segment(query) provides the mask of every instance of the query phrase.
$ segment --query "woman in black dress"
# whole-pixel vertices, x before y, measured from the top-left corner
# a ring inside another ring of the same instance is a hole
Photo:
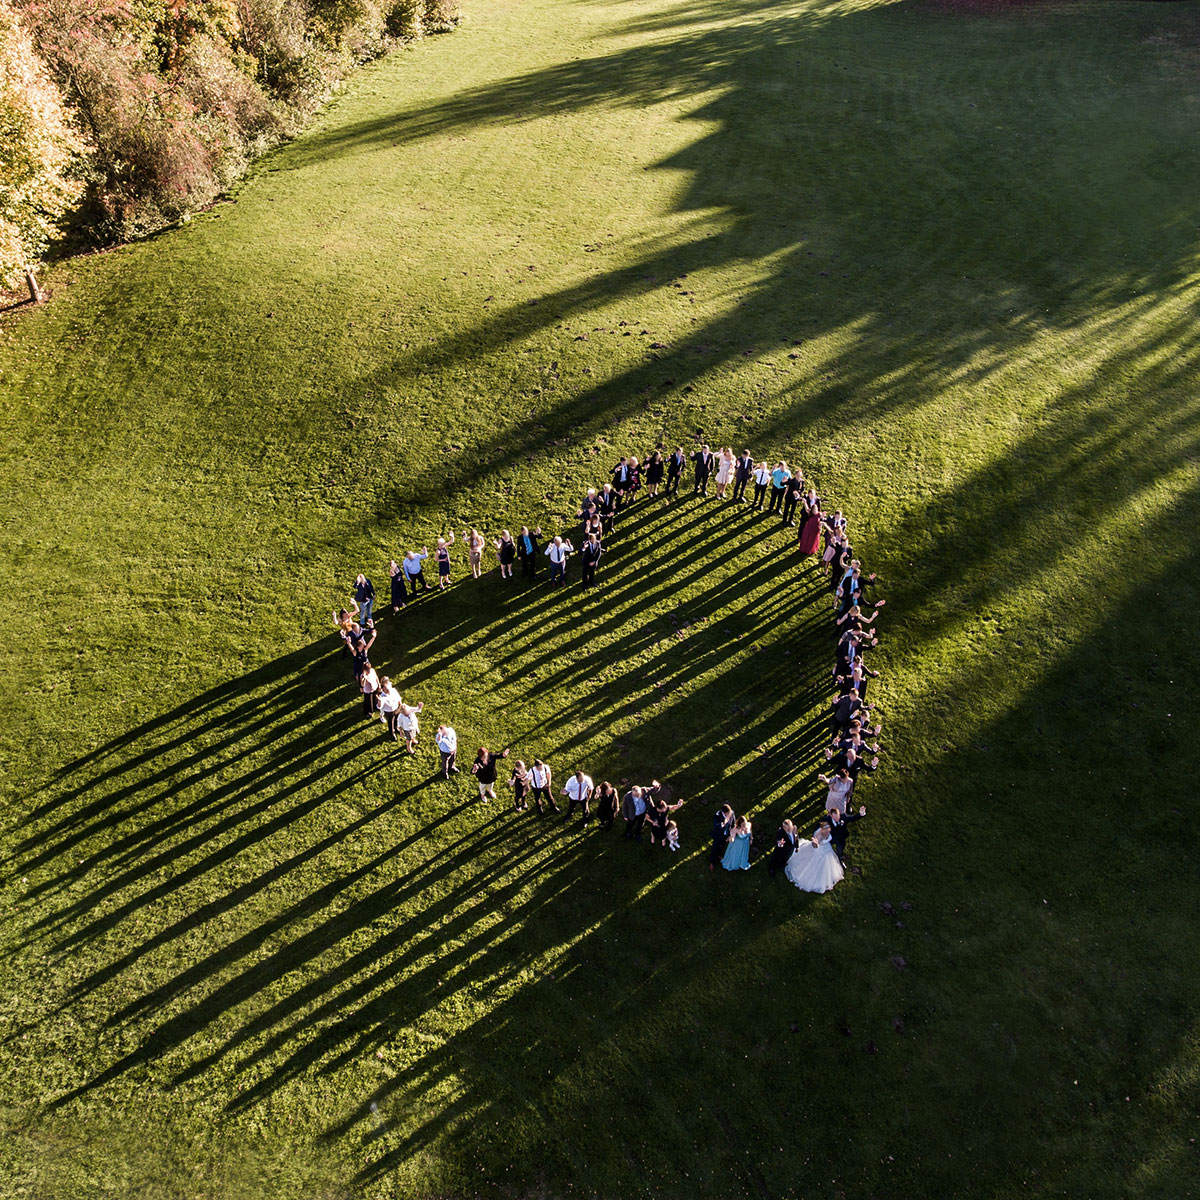
[[[629,472],[626,491],[626,504],[631,508],[636,499],[642,480],[642,470],[637,457],[630,457],[629,462]]]
[[[503,530],[500,539],[493,543],[497,551],[500,565],[500,573],[502,578],[513,578],[513,567],[516,557],[516,544],[508,530]]]
[[[605,781],[597,788],[593,798],[597,806],[596,812],[599,828],[606,831],[611,830],[619,811],[619,800],[617,790],[610,782]]]
[[[666,848],[668,827],[670,823],[670,814],[676,811],[683,804],[682,800],[670,805],[661,796],[650,800],[648,807],[646,819],[650,834],[650,845],[660,844]]]
[[[390,597],[391,607],[393,614],[397,613],[401,608],[405,607],[405,597],[406,593],[403,570],[394,559],[389,562],[390,587],[391,591]]]
[[[661,451],[655,450],[646,464],[645,471],[648,497],[657,497],[658,489],[663,480],[665,472],[665,463]]]

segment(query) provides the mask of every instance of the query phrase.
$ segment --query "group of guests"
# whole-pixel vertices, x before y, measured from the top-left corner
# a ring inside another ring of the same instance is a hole
[[[823,529],[845,529],[840,510],[824,519],[817,490],[806,484],[804,473],[781,460],[772,465],[755,459],[747,449],[737,456],[729,446],[714,452],[706,444],[689,454],[680,446],[669,454],[657,449],[644,458],[621,455],[603,486],[587,488],[575,517],[579,529],[575,540],[569,532],[544,540],[541,527],[521,526],[515,537],[507,528],[491,540],[475,527],[438,539],[432,553],[439,591],[451,585],[453,545],[464,544],[472,578],[481,578],[488,549],[495,550],[501,579],[513,579],[517,563],[524,577],[535,579],[545,559],[551,584],[565,584],[570,559],[579,557],[581,586],[596,585],[597,568],[605,551],[604,538],[615,530],[618,519],[646,498],[675,498],[690,467],[693,496],[706,497],[712,483],[716,499],[748,504],[751,511],[777,512],[784,524],[798,526],[797,541],[802,555],[817,555]],[[424,571],[431,554],[427,544],[389,562],[390,602],[394,613],[405,607],[409,598],[433,589]],[[354,595],[362,625],[369,621],[376,594],[370,581],[359,575]],[[753,483],[752,498],[745,495]]]
[[[623,796],[608,779],[598,784],[581,767],[575,766],[557,792],[552,766],[537,756],[528,764],[522,759],[512,759],[506,786],[512,792],[513,812],[529,812],[531,799],[539,817],[551,812],[570,820],[578,807],[584,827],[594,819],[599,830],[608,832],[619,818],[624,822],[624,839],[641,843],[648,832],[649,844],[676,851],[680,848],[679,829],[672,816],[685,801],[669,802],[658,779],[647,785],[629,785]],[[499,799],[496,789],[503,772],[501,764],[510,759],[510,748],[495,750],[480,745],[469,770],[478,788],[481,803]],[[459,774],[457,731],[449,724],[438,725],[434,740],[439,753],[439,772],[447,781],[452,774]],[[417,734],[416,715],[424,705],[409,709],[413,713],[411,750],[415,747]],[[558,802],[559,798],[565,801],[566,812]]]
[[[668,455],[657,449],[643,459],[622,455],[601,487],[588,488],[577,511],[579,549],[569,536],[557,535],[544,544],[541,527],[522,526],[515,538],[507,529],[491,542],[475,527],[437,540],[434,552],[439,590],[451,581],[451,547],[462,540],[472,578],[481,578],[489,545],[496,551],[501,579],[512,579],[517,562],[526,578],[535,579],[543,558],[547,559],[551,584],[565,584],[569,559],[578,553],[581,585],[594,585],[606,538],[623,515],[644,499],[676,496],[690,468],[693,496],[706,497],[712,484],[715,498],[749,505],[750,510],[776,513],[784,524],[797,527],[796,545],[803,556],[816,556],[833,596],[837,640],[833,678],[836,695],[830,710],[831,743],[824,749],[830,773],[817,776],[827,788],[826,816],[806,840],[789,819],[780,825],[767,865],[770,876],[780,871],[805,891],[826,891],[842,878],[847,824],[865,817],[865,806],[854,812],[849,803],[859,774],[878,769],[880,720],[872,726],[866,699],[868,681],[880,673],[867,665],[867,651],[878,645],[877,618],[886,601],[873,597],[876,575],[864,573],[851,543],[846,519],[840,509],[826,514],[817,491],[783,459],[771,465],[750,455],[703,445],[688,454],[680,446]],[[371,580],[359,573],[349,606],[333,612],[367,717],[378,717],[392,741],[403,740],[410,756],[418,753],[420,703],[407,703],[389,677],[379,675],[368,658],[376,637],[374,614],[376,594]],[[650,844],[678,850],[680,833],[672,815],[683,803],[667,804],[660,783],[630,787],[623,795],[607,780],[598,785],[581,769],[575,769],[558,794],[567,801],[567,820],[580,807],[583,822],[608,830],[621,818],[627,839],[640,842],[648,830]],[[741,870],[750,867],[752,824],[724,804],[714,818],[709,869]],[[536,757],[530,764],[515,759],[508,780],[515,812],[529,811],[531,798],[539,815],[559,812],[550,765]],[[391,610],[398,613],[410,596],[432,589],[424,573],[430,550],[425,546],[389,563]],[[470,768],[483,802],[496,799],[499,762],[509,758],[508,748],[495,752],[481,746]],[[443,777],[457,773],[457,734],[451,725],[440,725],[435,736]]]
[[[802,891],[825,893],[843,879],[849,825],[866,817],[866,806],[852,807],[853,794],[861,772],[873,773],[879,765],[881,717],[871,724],[871,711],[866,701],[868,681],[880,675],[866,664],[866,653],[878,645],[877,618],[886,601],[872,596],[877,575],[864,573],[850,542],[846,520],[840,510],[828,516],[821,514],[819,497],[811,506],[807,494],[801,501],[805,513],[800,519],[800,539],[804,553],[816,553],[821,541],[820,565],[833,596],[837,642],[832,682],[835,695],[828,712],[831,741],[823,751],[831,770],[817,777],[826,788],[825,812],[810,835],[804,838],[795,822],[785,818],[777,830],[767,863],[768,876],[774,877],[780,871]],[[735,871],[751,867],[752,823],[726,803],[714,815],[708,868]]]

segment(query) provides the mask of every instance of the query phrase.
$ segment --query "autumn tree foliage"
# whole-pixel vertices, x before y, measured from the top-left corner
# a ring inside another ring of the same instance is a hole
[[[71,169],[85,148],[72,128],[56,89],[36,55],[8,0],[0,0],[0,287],[15,287],[24,277],[36,299],[37,289],[34,271],[48,244],[59,233],[59,223],[81,195],[83,186]]]
[[[382,52],[393,40],[453,27],[458,18],[454,0],[0,0],[19,20],[44,68],[39,77],[53,80],[74,124],[76,145],[87,145],[81,222],[100,240],[124,238],[157,229],[210,202],[267,146],[294,131],[354,65]]]

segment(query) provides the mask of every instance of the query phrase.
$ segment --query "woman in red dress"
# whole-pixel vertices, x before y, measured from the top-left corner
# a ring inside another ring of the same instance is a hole
[[[801,554],[806,556],[818,554],[822,523],[819,498],[815,490],[810,488],[802,502],[803,510],[798,530],[798,547]]]

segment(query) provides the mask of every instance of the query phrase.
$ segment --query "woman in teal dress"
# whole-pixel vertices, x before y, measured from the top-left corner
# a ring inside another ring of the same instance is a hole
[[[732,871],[750,868],[750,849],[751,827],[750,822],[744,817],[738,817],[730,836],[729,843],[721,861],[724,869]]]

